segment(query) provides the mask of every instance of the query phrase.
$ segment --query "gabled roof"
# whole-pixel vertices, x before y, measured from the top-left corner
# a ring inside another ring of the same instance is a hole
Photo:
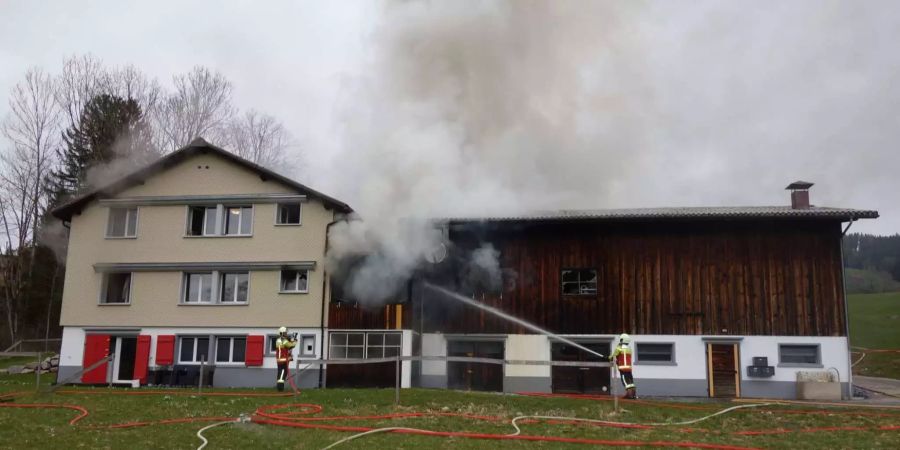
[[[818,207],[811,207],[803,209],[794,209],[789,206],[753,206],[749,207],[681,207],[591,210],[562,210],[498,216],[472,217],[454,217],[441,219],[451,223],[480,222],[517,222],[540,221],[574,221],[578,220],[621,221],[648,220],[652,221],[667,220],[693,220],[716,219],[720,220],[789,219],[807,219],[847,221],[878,218],[878,212],[873,210],[862,210],[842,208]]]
[[[344,213],[353,212],[350,206],[334,198],[317,191],[289,178],[272,171],[207,142],[201,138],[197,138],[188,145],[145,166],[111,183],[80,195],[50,211],[53,216],[66,221],[79,212],[93,200],[113,196],[122,191],[140,183],[146,179],[175,165],[193,156],[200,154],[214,154],[234,163],[257,173],[262,180],[275,180],[293,188],[302,193],[320,200],[328,206]]]

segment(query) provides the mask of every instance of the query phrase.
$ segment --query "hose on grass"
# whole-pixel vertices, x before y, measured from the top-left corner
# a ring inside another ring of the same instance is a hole
[[[208,440],[204,437],[202,433],[207,430],[215,427],[227,424],[237,423],[237,419],[231,420],[218,422],[208,425],[200,429],[196,434],[196,435],[202,442],[197,448],[196,450],[203,450],[206,446],[208,444]]]
[[[505,436],[513,437],[521,435],[521,429],[518,424],[519,420],[531,419],[565,421],[572,422],[594,423],[632,428],[649,428],[663,426],[675,426],[695,424],[735,410],[749,408],[777,405],[777,403],[761,403],[759,404],[749,404],[730,407],[696,419],[677,422],[642,423],[609,421],[605,420],[558,416],[528,415],[517,416],[511,420],[511,424],[515,431]],[[337,441],[321,449],[328,450],[355,439],[379,433],[401,431],[411,431],[420,434],[432,434],[433,430],[428,430],[403,427],[384,427],[370,430],[355,434]]]
[[[517,425],[526,417],[514,418],[517,432],[509,434],[455,431],[439,431],[400,427],[378,428],[336,424],[341,422],[440,416],[504,422],[510,419],[496,416],[483,416],[461,413],[425,411],[363,416],[312,416],[324,410],[319,404],[264,404],[257,408],[252,418],[253,423],[309,429],[352,432],[356,434],[333,444],[329,448],[360,437],[385,432],[441,437],[455,437],[471,439],[512,440],[616,446],[725,449],[734,450],[747,448],[732,445],[683,441],[659,441],[615,440],[544,435],[523,435]],[[856,426],[792,429],[745,429],[731,434],[745,436],[792,433],[900,431],[900,425],[889,424],[881,426]],[[88,424],[87,429],[115,429],[154,425],[206,422],[220,422],[251,421],[251,417],[185,417],[139,422],[128,422],[109,424]],[[678,422],[661,423],[653,425],[547,416],[530,416],[534,418],[545,417],[549,424],[559,421],[594,423],[606,426],[626,428],[652,428],[656,426],[674,426],[692,424],[739,408],[733,407],[713,412],[701,418]],[[62,394],[84,395],[91,394],[126,395],[174,395],[199,396],[195,391],[153,390],[58,390]],[[813,402],[801,402],[777,400],[758,400],[741,406],[746,408],[773,405],[798,404],[824,406],[885,408],[894,409],[900,406]],[[88,410],[80,405],[41,403],[0,403],[0,408],[63,408],[78,411],[79,415],[68,422],[72,426],[89,415]],[[246,397],[292,397],[293,393],[225,392],[206,392],[201,396]],[[703,410],[712,411],[707,407],[635,400],[627,402],[651,406]],[[769,413],[811,413],[836,414],[836,409],[776,410],[769,409]],[[858,416],[886,416],[900,418],[900,414],[892,414],[869,412],[839,412],[843,415]],[[609,400],[605,398],[560,394],[539,394],[543,396],[581,398],[595,400]],[[0,394],[4,398],[21,397],[27,393]],[[684,432],[696,432],[705,430],[685,428],[674,430]],[[213,427],[203,427],[198,437],[205,441],[201,432]]]

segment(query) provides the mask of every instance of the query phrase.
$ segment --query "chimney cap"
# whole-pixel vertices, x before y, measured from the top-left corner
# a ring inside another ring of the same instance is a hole
[[[785,189],[788,190],[806,190],[813,186],[814,183],[803,181],[798,180],[788,185]]]

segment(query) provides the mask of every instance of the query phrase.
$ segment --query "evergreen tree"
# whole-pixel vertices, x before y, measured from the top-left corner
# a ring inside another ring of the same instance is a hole
[[[47,188],[51,197],[51,205],[55,205],[80,192],[96,187],[125,172],[158,156],[151,144],[151,130],[137,101],[106,94],[94,96],[86,105],[81,114],[79,122],[62,133],[63,147],[56,151],[61,165],[49,175],[47,182]]]

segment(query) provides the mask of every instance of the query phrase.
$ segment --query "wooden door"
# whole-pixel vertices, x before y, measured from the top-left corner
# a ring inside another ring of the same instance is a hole
[[[447,366],[448,376],[448,388],[453,389],[485,391],[503,391],[503,365],[488,363],[448,362]],[[448,346],[448,356],[478,357],[498,359],[504,359],[504,343],[497,341],[449,341]]]
[[[729,398],[740,397],[740,374],[739,351],[738,344],[734,343],[707,343],[707,347],[706,354],[707,358],[708,388],[710,397],[720,397]]]
[[[609,394],[610,369],[604,367],[552,366],[552,392],[559,393],[604,394]],[[552,361],[580,361],[603,362],[602,358],[567,344],[559,342],[551,344]],[[600,354],[609,354],[609,343],[582,343],[582,345]]]

